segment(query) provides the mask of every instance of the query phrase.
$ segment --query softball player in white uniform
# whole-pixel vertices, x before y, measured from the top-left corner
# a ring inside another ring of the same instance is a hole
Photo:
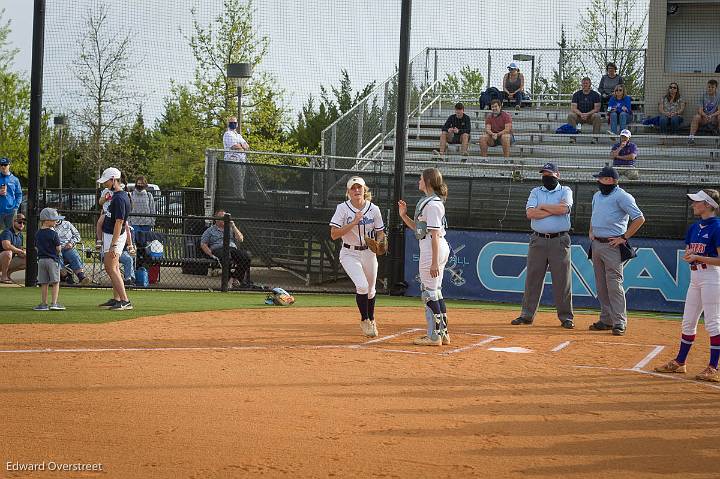
[[[449,258],[450,248],[445,238],[446,224],[444,202],[447,197],[448,190],[439,170],[435,168],[428,168],[421,173],[418,188],[427,195],[417,203],[414,220],[407,216],[407,204],[401,199],[398,204],[400,216],[408,227],[414,230],[420,246],[419,269],[421,284],[421,296],[426,306],[427,335],[414,340],[414,344],[421,345],[437,346],[451,343],[448,331],[446,306],[441,291],[444,269]]]
[[[352,176],[347,183],[347,193],[348,201],[338,204],[335,212],[330,222],[330,235],[333,240],[342,239],[343,245],[340,255],[340,261],[344,269],[356,287],[356,300],[360,315],[362,333],[368,337],[377,337],[378,331],[374,315],[378,263],[376,255],[369,249],[365,240],[366,236],[382,241],[384,237],[384,224],[379,207],[371,202],[371,194],[363,179],[357,176]]]
[[[686,249],[683,259],[690,264],[691,276],[686,298],[682,324],[682,331],[680,347],[676,358],[654,370],[661,373],[686,373],[685,361],[694,342],[701,313],[704,314],[705,327],[710,337],[710,359],[707,367],[695,377],[699,380],[720,382],[720,374],[717,369],[720,358],[720,221],[716,214],[720,209],[720,193],[716,190],[706,189],[687,196],[693,201],[693,213],[702,219],[691,226],[686,236]]]

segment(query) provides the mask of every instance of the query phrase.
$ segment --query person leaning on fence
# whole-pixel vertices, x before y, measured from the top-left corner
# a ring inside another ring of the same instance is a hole
[[[638,152],[638,148],[636,144],[630,141],[631,133],[629,130],[625,129],[620,132],[620,141],[612,146],[610,155],[613,160],[613,167],[619,167],[619,173],[629,179],[634,180],[639,179],[639,174],[635,166]]]
[[[525,91],[525,80],[524,76],[520,71],[518,66],[514,61],[507,66],[509,71],[503,76],[503,96],[505,100],[514,105],[516,109],[520,109],[523,101],[527,99],[527,95]]]
[[[502,145],[503,155],[507,159],[510,155],[510,147],[514,140],[512,130],[512,117],[506,112],[502,111],[502,102],[496,99],[491,101],[491,112],[486,116],[485,123],[485,132],[480,139],[481,157],[487,157],[488,147]]]
[[[607,113],[610,121],[610,129],[608,133],[612,135],[617,135],[621,130],[625,130],[630,122],[632,117],[631,97],[625,93],[624,85],[616,85],[612,98],[611,96],[608,103]]]
[[[702,101],[698,108],[697,113],[693,118],[688,141],[689,144],[694,144],[694,137],[700,127],[707,126],[716,130],[720,127],[720,94],[718,91],[718,84],[717,80],[712,79],[707,82],[706,92],[703,95]]]
[[[129,310],[134,308],[128,298],[120,269],[119,259],[127,242],[131,240],[130,235],[127,231],[127,219],[130,212],[130,201],[126,192],[122,190],[121,179],[121,174],[119,170],[111,167],[104,170],[101,176],[97,181],[112,192],[109,205],[103,221],[102,229],[103,237],[102,251],[104,255],[103,260],[106,271],[111,281],[113,290],[113,298],[98,306],[112,310]]]
[[[521,315],[510,323],[514,325],[533,324],[543,290],[546,272],[549,266],[551,274],[553,295],[558,317],[563,328],[574,329],[571,284],[572,280],[570,252],[571,247],[570,230],[570,214],[573,203],[573,197],[571,187],[559,185],[559,170],[554,163],[546,163],[541,169],[542,186],[536,187],[531,190],[526,206],[526,217],[531,220],[531,232],[527,258],[526,278]]]
[[[659,103],[659,112],[660,114],[659,125],[661,133],[666,134],[677,134],[680,126],[684,120],[681,115],[684,111],[686,104],[680,93],[679,85],[673,81],[669,86],[666,94]]]
[[[250,265],[251,259],[249,253],[243,250],[238,249],[237,244],[244,242],[244,236],[237,227],[233,220],[229,224],[232,235],[229,241],[229,251],[231,287],[248,287],[252,285],[250,281]],[[223,255],[224,227],[224,219],[225,211],[221,209],[216,211],[214,216],[219,219],[214,220],[212,225],[206,229],[201,238],[200,244],[201,248],[206,255],[220,262]]]
[[[232,116],[228,118],[228,127],[223,136],[223,146],[225,150],[224,160],[228,162],[243,163],[247,162],[245,151],[250,149],[249,145],[238,130],[238,122],[237,117]],[[236,196],[241,200],[245,198],[245,166],[235,167],[229,169],[231,178],[236,190]]]
[[[601,99],[600,94],[591,88],[591,82],[590,78],[586,77],[581,81],[582,89],[574,93],[571,102],[570,114],[569,112],[566,122],[576,129],[578,124],[587,123],[593,125],[593,133],[596,134],[600,132],[601,124],[600,112],[601,104]]]
[[[78,278],[81,285],[90,285],[90,279],[84,274],[84,265],[79,253],[76,249],[76,245],[81,244],[81,237],[79,231],[71,222],[66,219],[62,219],[57,222],[54,228],[60,240],[61,250],[61,255],[65,264],[69,265],[73,272]],[[73,284],[72,274],[68,274],[65,280],[68,284]]]
[[[611,61],[606,67],[606,74],[602,76],[601,80],[598,87],[598,91],[601,96],[602,107],[606,107],[610,98],[614,93],[616,86],[625,84],[623,77],[617,74],[617,65]]]
[[[4,230],[0,234],[0,283],[7,284],[14,284],[11,278],[12,273],[26,269],[26,251],[23,247],[23,237],[22,232],[25,228],[26,222],[25,216],[20,212],[14,218],[12,227]]]
[[[13,226],[13,220],[17,213],[22,201],[22,191],[19,179],[10,172],[10,165],[11,161],[3,156],[0,160],[0,230],[11,229]]]
[[[589,255],[592,260],[595,275],[597,294],[601,309],[599,320],[591,325],[589,329],[593,331],[604,331],[611,330],[613,335],[620,336],[625,334],[627,326],[627,317],[625,293],[623,286],[623,263],[634,255],[627,241],[638,231],[645,221],[642,211],[638,208],[634,197],[618,186],[619,173],[612,167],[607,166],[594,176],[598,179],[598,191],[593,195],[592,204],[591,225],[589,231],[589,238],[591,243]]]
[[[130,196],[132,216],[130,220],[133,228],[132,235],[135,240],[137,233],[141,231],[146,232],[150,232],[155,224],[155,217],[149,216],[141,216],[144,214],[156,214],[155,200],[151,192],[147,191],[148,183],[145,176],[138,176],[136,180],[135,187]]]
[[[461,155],[467,155],[471,129],[471,119],[464,111],[464,105],[459,102],[455,104],[455,113],[449,116],[441,130],[439,151],[435,150],[434,154],[439,157],[444,157],[447,144],[461,144]]]
[[[37,280],[41,290],[41,303],[32,309],[36,311],[63,310],[66,308],[58,303],[59,292],[60,272],[62,265],[61,246],[60,239],[54,228],[56,222],[65,218],[59,215],[55,209],[45,207],[41,212],[39,217],[41,226],[36,235],[35,241],[38,255]],[[52,302],[48,305],[48,288],[52,286]]]

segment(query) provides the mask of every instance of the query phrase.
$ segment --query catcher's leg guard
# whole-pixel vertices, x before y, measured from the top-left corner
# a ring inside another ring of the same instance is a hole
[[[442,297],[440,290],[430,290],[426,289],[421,292],[421,297],[432,314],[433,320],[433,330],[429,337],[436,337],[441,335],[444,325],[443,313],[441,311],[439,301]]]

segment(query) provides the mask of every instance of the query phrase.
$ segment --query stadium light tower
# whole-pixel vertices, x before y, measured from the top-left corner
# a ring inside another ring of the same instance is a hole
[[[62,204],[63,174],[63,134],[68,125],[68,119],[66,115],[54,116],[54,126],[58,132],[59,138],[59,162],[58,169],[59,189],[59,193],[60,201]]]
[[[512,56],[514,61],[531,61],[531,93],[534,94],[535,87],[534,83],[535,79],[534,73],[535,65],[535,56],[527,54],[516,54]]]
[[[245,85],[252,75],[253,68],[251,63],[232,63],[227,65],[227,77],[233,81],[237,89],[238,103],[237,107],[238,111],[237,115],[238,119],[238,132],[242,132],[241,126],[242,124],[242,90]]]

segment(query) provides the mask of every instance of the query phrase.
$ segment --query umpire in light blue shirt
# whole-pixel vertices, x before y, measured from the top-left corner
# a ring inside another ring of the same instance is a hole
[[[637,205],[634,197],[618,186],[619,173],[613,168],[607,165],[597,174],[599,191],[594,194],[592,202],[592,212],[589,236],[591,243],[591,255],[596,280],[597,294],[601,309],[599,321],[591,324],[589,330],[600,331],[612,330],[612,334],[619,336],[624,335],[627,327],[627,318],[625,292],[623,286],[623,264],[630,256],[631,250],[627,241],[638,231],[645,221],[643,214]]]
[[[549,266],[551,274],[554,300],[561,326],[567,329],[574,329],[572,301],[570,248],[571,244],[569,232],[571,226],[570,214],[573,203],[572,189],[559,184],[559,169],[552,163],[546,163],[540,170],[543,185],[531,190],[526,206],[526,215],[531,221],[532,232],[530,236],[527,259],[526,278],[521,315],[510,323],[514,325],[533,324],[544,286],[545,275]]]

